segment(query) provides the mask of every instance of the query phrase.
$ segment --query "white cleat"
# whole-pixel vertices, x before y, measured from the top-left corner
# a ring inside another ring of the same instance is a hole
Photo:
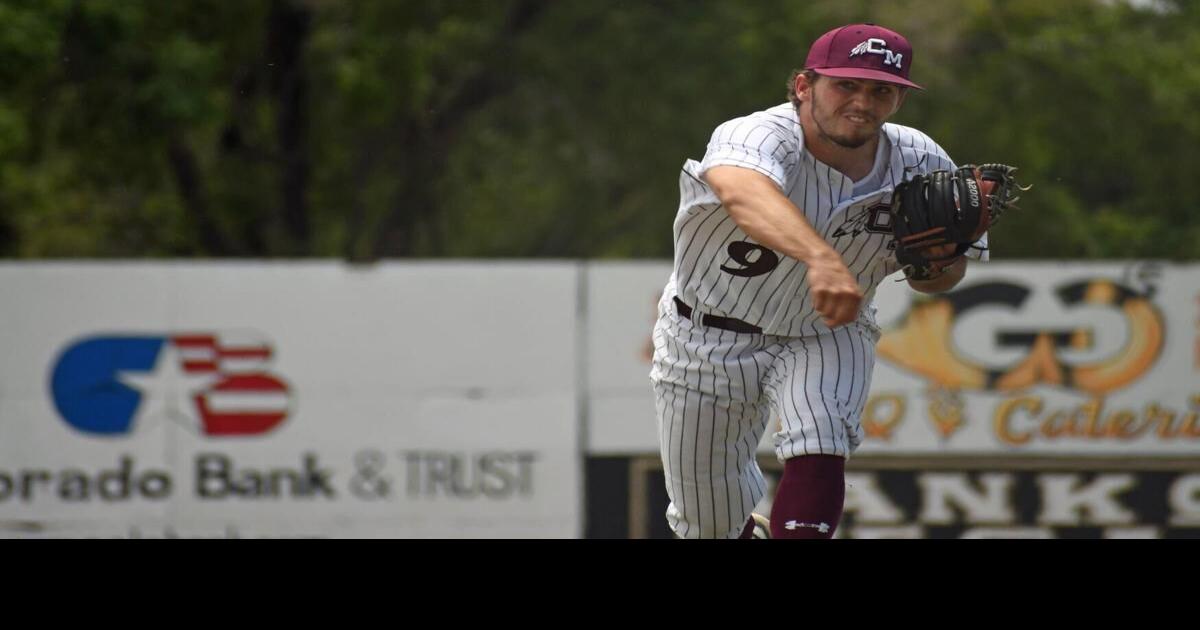
[[[755,525],[753,530],[752,539],[771,539],[769,518],[768,518],[756,513],[752,513],[751,516],[754,521]]]

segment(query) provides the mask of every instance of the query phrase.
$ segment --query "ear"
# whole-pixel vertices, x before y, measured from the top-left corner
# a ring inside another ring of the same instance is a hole
[[[795,94],[799,101],[803,102],[808,100],[808,95],[811,91],[813,87],[809,82],[807,76],[802,73],[797,75],[793,88]]]
[[[900,108],[904,102],[909,90],[908,88],[902,88],[900,91],[899,96],[894,109],[893,108],[892,114],[895,114]]]

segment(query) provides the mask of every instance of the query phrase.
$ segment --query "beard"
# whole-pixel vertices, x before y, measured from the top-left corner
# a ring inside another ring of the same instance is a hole
[[[812,118],[816,125],[820,135],[823,139],[844,148],[851,149],[856,149],[863,146],[878,134],[879,125],[858,133],[843,133],[831,132],[822,121],[824,113],[817,105],[815,98],[810,104],[812,108],[811,112]],[[831,122],[837,120],[830,117]]]

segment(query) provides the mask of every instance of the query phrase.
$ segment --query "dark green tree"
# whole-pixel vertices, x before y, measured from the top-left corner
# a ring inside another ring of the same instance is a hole
[[[709,132],[721,121],[784,101],[784,81],[817,36],[840,22],[875,21],[906,33],[916,46],[914,78],[929,89],[911,94],[896,121],[926,130],[960,162],[1003,161],[1019,165],[1022,180],[1036,186],[992,233],[997,258],[1190,257],[1200,233],[1185,194],[1198,162],[1200,79],[1191,62],[1200,52],[1200,18],[1194,2],[1100,0],[977,0],[946,6],[916,0],[731,3],[708,0],[457,0],[276,0],[157,2],[146,0],[5,0],[0,8],[0,255],[11,257],[342,257],[360,262],[392,257],[668,257],[681,163],[703,155]]]

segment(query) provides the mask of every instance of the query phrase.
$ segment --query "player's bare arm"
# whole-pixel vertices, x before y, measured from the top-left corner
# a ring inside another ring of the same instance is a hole
[[[798,208],[784,195],[770,178],[754,170],[733,166],[717,166],[708,170],[704,177],[731,217],[745,233],[760,244],[804,263],[808,268],[807,278],[813,295],[814,306],[827,326],[839,326],[855,320],[861,305],[863,292],[840,257],[812,227]]]

